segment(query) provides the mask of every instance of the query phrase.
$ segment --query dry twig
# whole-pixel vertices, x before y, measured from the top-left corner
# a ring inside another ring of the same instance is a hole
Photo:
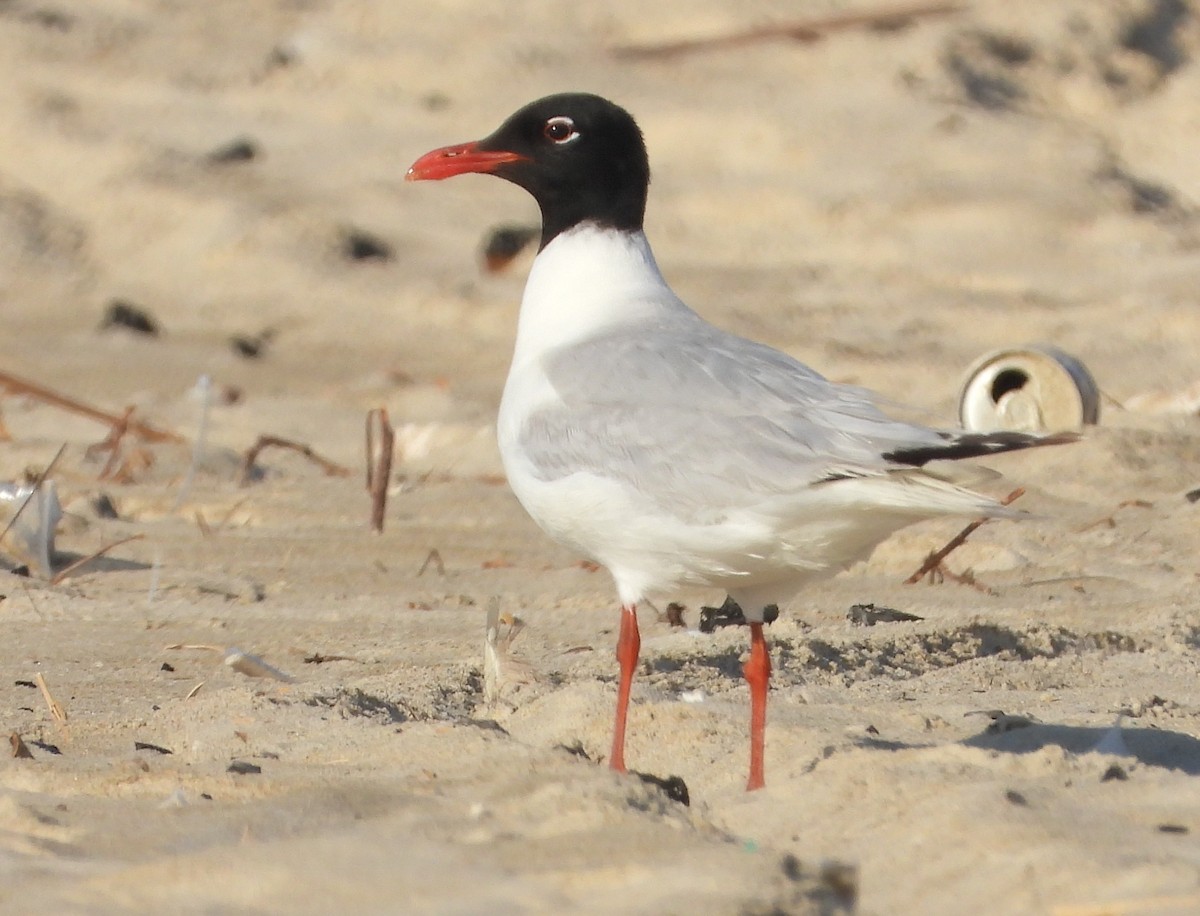
[[[80,558],[71,563],[56,573],[50,581],[51,586],[59,584],[74,571],[88,563],[103,556],[117,547],[133,541],[142,540],[144,535],[138,534],[107,544],[91,554]]]
[[[1183,896],[1160,896],[1131,898],[1093,904],[1059,904],[1051,908],[1051,916],[1140,916],[1155,913],[1195,912],[1200,906],[1200,894],[1192,894]]]
[[[45,702],[56,724],[65,734],[68,717],[65,708],[54,697],[49,690],[42,673],[38,671],[33,680],[41,692]]]
[[[1121,509],[1131,507],[1148,509],[1153,508],[1154,503],[1141,499],[1128,499],[1119,503],[1111,514],[1097,519],[1076,529],[1076,533],[1083,533],[1098,527],[1117,528],[1116,513]]]
[[[971,574],[959,576],[946,569],[943,564],[946,557],[965,542],[971,534],[990,519],[980,518],[965,526],[959,533],[940,549],[929,554],[918,570],[905,580],[905,584],[915,584],[924,577],[935,572],[959,582],[979,587]],[[1000,501],[1000,505],[1007,506],[1025,494],[1025,488],[1017,488]]]
[[[381,407],[368,411],[366,423],[366,485],[371,497],[371,528],[381,534],[384,526],[388,483],[390,479],[394,447],[394,430],[390,422],[386,408]]]
[[[436,549],[431,549],[425,560],[422,564],[417,573],[417,577],[422,576],[432,563],[439,576],[445,576],[445,566],[439,551]]]
[[[33,759],[33,755],[23,740],[20,734],[14,731],[10,735],[10,743],[12,751],[12,757],[19,759]]]
[[[815,42],[834,32],[862,28],[880,31],[899,29],[916,19],[950,14],[964,10],[966,5],[956,2],[935,2],[931,3],[912,3],[862,12],[845,13],[756,27],[715,36],[636,46],[622,46],[611,49],[615,57],[633,59],[668,59],[692,52],[741,47],[775,39],[788,39],[806,42]]]
[[[45,387],[5,372],[0,372],[0,388],[14,394],[26,396],[50,405],[94,420],[111,428],[121,425],[123,416],[110,413],[91,406],[71,397],[57,393]],[[128,430],[146,441],[182,443],[184,439],[177,434],[159,429],[139,421],[128,420]]]
[[[249,485],[258,456],[265,448],[274,447],[289,449],[297,452],[319,466],[329,476],[350,476],[351,470],[316,454],[310,446],[278,436],[260,435],[257,441],[244,455],[240,473],[239,487]]]
[[[118,421],[110,429],[105,439],[88,447],[84,454],[89,458],[107,451],[108,457],[98,477],[101,480],[109,479],[117,468],[117,463],[121,452],[120,448],[121,442],[129,430],[129,426],[135,407],[128,406]]]

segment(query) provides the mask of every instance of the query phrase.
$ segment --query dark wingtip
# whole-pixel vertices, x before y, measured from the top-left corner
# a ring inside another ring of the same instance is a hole
[[[901,448],[882,455],[886,460],[905,465],[920,467],[930,461],[939,460],[955,460],[984,457],[1005,452],[1052,445],[1067,444],[1081,439],[1081,434],[1074,432],[1064,432],[1048,434],[1033,434],[1010,431],[998,431],[987,433],[946,434],[946,440],[944,444]]]

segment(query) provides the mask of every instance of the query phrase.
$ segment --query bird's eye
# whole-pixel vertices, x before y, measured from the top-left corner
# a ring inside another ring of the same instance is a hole
[[[563,144],[577,138],[579,134],[571,118],[560,116],[549,119],[544,126],[543,133],[546,138],[557,144]]]

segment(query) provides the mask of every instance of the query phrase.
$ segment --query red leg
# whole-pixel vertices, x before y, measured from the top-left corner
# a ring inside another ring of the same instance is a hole
[[[622,607],[621,623],[616,652],[620,667],[620,674],[612,750],[610,757],[610,767],[617,772],[626,772],[624,756],[624,741],[629,698],[631,685],[640,650],[640,637],[636,613],[636,605]]]
[[[751,634],[750,656],[744,666],[744,675],[750,687],[751,697],[750,768],[747,791],[764,788],[764,749],[767,694],[771,670],[770,657],[763,633],[763,623],[749,623]]]

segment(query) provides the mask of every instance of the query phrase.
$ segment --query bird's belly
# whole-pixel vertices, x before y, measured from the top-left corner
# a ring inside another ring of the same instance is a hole
[[[622,483],[583,471],[552,480],[541,480],[518,462],[508,462],[509,480],[519,501],[538,525],[554,540],[609,569],[625,602],[666,594],[687,585],[711,586],[734,592],[777,584],[779,602],[791,596],[807,579],[832,574],[859,559],[872,545],[829,544],[819,525],[813,533],[780,530],[777,520],[752,512],[731,511],[702,520],[677,517]]]

